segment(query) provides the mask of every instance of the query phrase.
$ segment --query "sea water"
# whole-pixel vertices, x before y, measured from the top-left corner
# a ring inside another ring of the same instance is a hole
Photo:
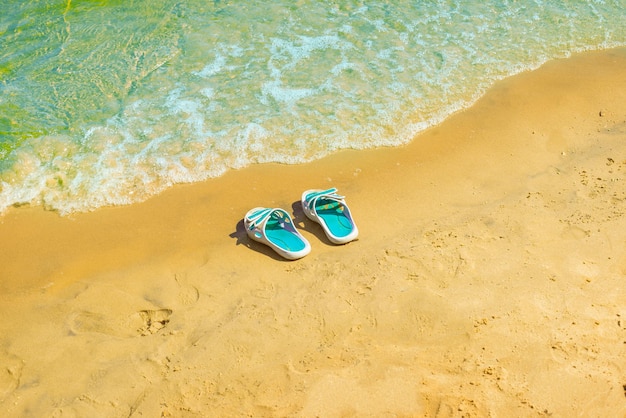
[[[247,165],[267,162],[300,163],[317,159],[344,148],[359,149],[406,144],[418,133],[475,102],[495,81],[578,51],[626,45],[626,0],[431,0],[427,1],[197,0],[4,0],[0,6],[0,213],[12,205],[33,204],[67,213],[141,201],[177,183],[201,181]]]

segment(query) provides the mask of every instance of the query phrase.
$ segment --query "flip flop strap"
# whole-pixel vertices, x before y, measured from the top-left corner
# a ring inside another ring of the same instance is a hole
[[[252,230],[256,228],[265,224],[271,215],[275,210],[271,208],[267,208],[258,211],[253,215],[249,218],[250,225],[249,226],[249,230]]]
[[[313,209],[317,200],[320,198],[324,198],[333,200],[339,202],[343,202],[346,196],[342,196],[336,193],[338,189],[334,188],[329,189],[309,194],[309,195],[305,197],[309,209]]]

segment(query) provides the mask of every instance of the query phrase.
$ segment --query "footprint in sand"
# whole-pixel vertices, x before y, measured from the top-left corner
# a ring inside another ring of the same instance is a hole
[[[159,309],[157,310],[141,310],[129,316],[119,315],[107,315],[100,313],[85,311],[73,312],[70,316],[68,321],[69,331],[71,335],[78,335],[84,333],[97,333],[120,337],[133,337],[138,335],[145,336],[156,333],[162,329],[169,323],[171,315],[173,311],[170,309]]]
[[[145,336],[157,333],[167,325],[170,321],[170,317],[173,311],[169,309],[161,309],[159,310],[145,310],[139,311],[139,315],[140,315],[144,323],[137,331],[140,335]]]
[[[0,363],[2,366],[0,369],[0,403],[3,401],[19,386],[24,363],[21,359],[5,352],[0,354]]]
[[[71,335],[75,335],[88,332],[100,333],[110,335],[120,335],[121,331],[112,326],[112,321],[108,320],[105,315],[98,313],[86,311],[81,311],[79,312],[74,312],[70,315],[68,323]]]

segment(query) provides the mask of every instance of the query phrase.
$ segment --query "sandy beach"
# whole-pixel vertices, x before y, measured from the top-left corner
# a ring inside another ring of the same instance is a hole
[[[14,207],[0,218],[0,409],[3,417],[286,417],[535,417],[626,417],[626,108],[626,48],[575,55],[501,81],[472,107],[456,114],[401,148],[343,152],[303,165],[257,165],[199,184],[177,186],[143,203],[64,217],[38,207]],[[246,211],[257,206],[282,207],[294,215],[299,228],[312,245],[312,253],[299,261],[284,261],[267,247],[247,239],[241,220]],[[298,202],[303,189],[333,187],[345,195],[361,232],[358,240],[343,246],[331,245],[319,226],[305,218]]]

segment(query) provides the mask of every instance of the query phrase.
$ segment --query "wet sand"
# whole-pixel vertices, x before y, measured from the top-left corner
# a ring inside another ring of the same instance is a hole
[[[178,186],[141,204],[61,217],[42,208],[14,207],[0,219],[0,410],[8,417],[61,417],[340,416],[497,417],[520,416],[626,416],[626,89],[626,48],[576,55],[499,82],[480,101],[400,148],[342,152],[307,165],[256,165],[201,184]],[[292,263],[247,238],[240,219],[254,206],[282,207],[290,211],[313,249],[310,255]],[[360,229],[359,240],[342,246],[331,245],[318,226],[305,218],[297,203],[303,189],[332,187],[345,194]]]

